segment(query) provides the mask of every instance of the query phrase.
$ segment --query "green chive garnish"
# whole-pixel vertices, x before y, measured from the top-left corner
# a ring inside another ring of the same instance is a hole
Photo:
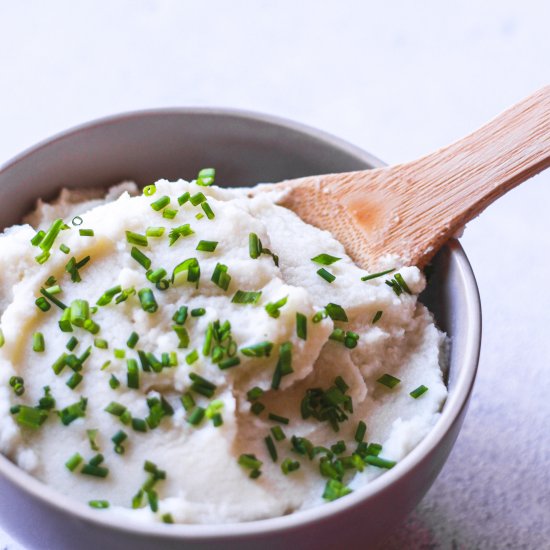
[[[273,462],[277,462],[278,454],[277,456],[277,451],[273,440],[270,436],[266,436],[264,440],[270,456]]]
[[[111,440],[115,445],[114,449],[117,454],[124,454],[125,450],[122,444],[128,437],[128,436],[124,431],[120,430],[111,438]]]
[[[271,430],[270,430],[273,436],[276,441],[280,441],[285,440],[286,436],[283,430],[279,425],[272,427]]]
[[[189,353],[185,358],[186,363],[190,365],[192,364],[199,359],[199,355],[197,350],[195,349]]]
[[[61,252],[68,255],[70,252],[70,248],[64,244],[61,244],[59,248]]]
[[[131,244],[139,246],[148,246],[148,243],[147,236],[143,235],[130,231],[127,230],[125,233],[126,233],[126,239],[129,244]]]
[[[49,302],[43,297],[40,297],[36,299],[35,303],[36,305],[41,311],[46,312],[50,310],[51,306]]]
[[[180,206],[184,204],[189,201],[190,197],[190,193],[189,192],[185,192],[180,196],[178,198],[178,203]]]
[[[307,317],[298,311],[296,314],[296,333],[298,337],[304,340],[307,340]]]
[[[324,253],[318,255],[313,258],[310,260],[319,264],[327,266],[332,264],[340,260],[342,258],[337,257]]]
[[[400,379],[397,378],[389,374],[384,374],[379,379],[378,377],[377,382],[391,389],[395,387],[396,385],[400,383]]]
[[[86,236],[90,237],[94,236],[94,230],[90,229],[80,229],[79,231],[79,235],[82,236]]]
[[[275,302],[271,302],[265,305],[265,309],[268,314],[269,315],[274,318],[278,318],[280,315],[280,309],[287,303],[288,295]]]
[[[186,306],[181,306],[176,312],[172,318],[175,324],[180,325],[184,325],[188,315],[188,307]]]
[[[273,421],[277,422],[281,424],[288,425],[289,423],[289,419],[273,413],[268,413],[268,418]]]
[[[378,322],[381,318],[383,314],[383,311],[379,310],[378,310],[375,314],[372,320],[372,324],[374,324]]]
[[[190,196],[189,200],[193,206],[197,206],[203,202],[207,200],[206,199],[205,195],[201,192],[199,192],[194,195]]]
[[[196,184],[202,186],[209,186],[214,183],[215,177],[216,172],[214,168],[205,168],[200,170],[197,177]]]
[[[156,185],[152,184],[150,185],[148,185],[143,188],[143,194],[146,196],[151,196],[155,194],[156,190]]]
[[[80,373],[76,372],[74,372],[71,376],[66,383],[66,385],[70,388],[74,390],[80,383],[83,379],[83,377]]]
[[[98,509],[105,509],[109,508],[110,504],[107,500],[92,500],[88,502],[88,503],[91,508]]]
[[[111,377],[109,381],[109,385],[112,389],[116,389],[120,386],[120,382],[116,376],[115,375],[111,375]]]
[[[227,272],[228,268],[227,265],[222,264],[218,262],[211,277],[211,281],[215,283],[219,287],[226,291],[227,291],[231,280],[231,276]]]
[[[318,275],[322,278],[329,283],[332,283],[336,278],[336,277],[325,269],[322,268],[317,271]]]
[[[40,352],[44,352],[45,348],[45,343],[43,334],[39,332],[33,334],[33,351],[40,353]],[[0,339],[4,339],[2,335]]]
[[[254,401],[258,399],[264,394],[264,390],[256,386],[252,388],[247,392],[247,399],[250,401]]]
[[[256,304],[259,300],[261,296],[262,292],[249,291],[237,290],[231,301],[232,303],[243,304]]]
[[[180,273],[187,271],[187,282],[196,282],[196,287],[198,288],[199,281],[200,277],[200,266],[198,260],[195,258],[190,258],[185,260],[176,266],[173,271],[171,280],[173,284]]]
[[[203,419],[205,415],[205,409],[199,406],[196,406],[190,413],[187,419],[187,422],[192,425],[197,426]]]
[[[368,455],[363,459],[366,463],[380,468],[389,469],[393,468],[396,464],[396,462],[372,455]]]
[[[218,366],[220,370],[225,370],[239,365],[240,363],[240,358],[236,356],[235,357],[231,357],[220,362],[219,362]]]
[[[172,328],[178,337],[179,341],[178,346],[180,349],[189,347],[188,346],[190,341],[189,335],[185,327],[180,326],[175,324]]]
[[[425,385],[421,385],[415,389],[408,394],[415,399],[416,399],[428,391],[428,387],[424,386]]]
[[[162,213],[163,218],[168,219],[174,219],[176,216],[178,212],[176,209],[172,209],[166,208]]]
[[[347,322],[348,318],[345,311],[339,304],[330,303],[326,306],[325,310],[330,318],[334,321],[338,321]]]
[[[265,341],[246,347],[239,349],[243,355],[250,357],[269,357],[273,348],[273,342]]]
[[[326,484],[325,489],[322,496],[325,500],[329,501],[333,501],[353,492],[341,482],[335,479],[329,479]]]
[[[284,376],[289,374],[293,372],[292,365],[292,342],[286,342],[281,344],[279,348],[279,357],[274,373],[271,385],[272,389],[278,389],[280,385],[281,379]]]
[[[249,233],[249,254],[252,259],[256,259],[259,258],[262,252],[262,245],[258,235],[254,233]]]
[[[361,281],[366,281],[374,279],[388,274],[396,270],[393,268],[388,270],[372,274],[362,277],[361,276]]]
[[[166,207],[170,202],[170,197],[168,196],[161,196],[160,198],[155,201],[151,203],[151,208],[156,211],[159,211]]]
[[[165,227],[147,227],[146,231],[145,233],[146,237],[150,237],[157,238],[162,237],[165,231]]]
[[[82,397],[79,401],[73,404],[66,407],[58,412],[61,422],[66,426],[70,424],[78,418],[85,416],[87,405],[87,398]]]
[[[138,292],[138,296],[143,310],[149,313],[154,313],[158,310],[158,305],[156,301],[152,291],[148,288],[144,288]]]
[[[412,293],[410,289],[406,283],[404,279],[400,273],[395,273],[394,278],[398,283],[399,285],[403,290],[405,292],[408,294],[412,294]]]
[[[65,464],[66,468],[68,469],[72,472],[82,463],[83,459],[83,457],[78,453],[76,453],[70,457]]]
[[[139,370],[137,361],[134,359],[127,359],[127,384],[128,388],[139,389],[140,385],[139,380]]]
[[[200,205],[203,210],[207,218],[210,220],[215,218],[215,215],[208,202],[204,202]]]
[[[366,429],[367,427],[364,421],[359,421],[358,426],[357,426],[354,438],[357,443],[361,443],[364,439],[366,433]]]
[[[206,252],[214,252],[218,244],[218,241],[210,241],[200,240],[196,248],[196,250]]]
[[[136,247],[132,247],[131,252],[131,257],[139,263],[143,268],[147,270],[150,268],[151,264],[151,259],[149,258],[138,249]]]
[[[122,292],[122,288],[119,284],[118,286],[111,288],[104,292],[104,294],[97,300],[96,304],[99,306],[104,306],[108,304],[112,301],[113,297],[121,292]]]
[[[139,336],[136,332],[132,332],[130,335],[130,336],[127,341],[127,346],[132,349],[134,349],[139,340]]]
[[[191,312],[190,311],[192,317],[199,317],[205,315],[206,311],[204,308],[194,308],[196,309],[192,309]]]
[[[300,463],[289,458],[285,458],[281,464],[281,469],[284,475],[288,475],[290,473],[299,469],[300,467]]]

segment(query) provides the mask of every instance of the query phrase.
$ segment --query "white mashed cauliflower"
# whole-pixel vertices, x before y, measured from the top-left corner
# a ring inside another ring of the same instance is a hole
[[[426,283],[419,269],[410,266],[362,282],[367,273],[356,266],[331,234],[310,226],[263,194],[248,199],[246,191],[161,180],[152,195],[139,194],[132,183],[115,187],[106,198],[65,191],[55,204],[40,203],[26,225],[9,228],[0,238],[0,313],[4,344],[0,351],[0,451],[43,482],[76,499],[137,520],[189,523],[227,523],[272,517],[315,506],[361,487],[400,460],[425,436],[437,420],[447,392],[442,379],[445,337],[435,326],[430,312],[416,300]],[[39,228],[47,232],[59,217],[65,220],[43,264],[36,261],[43,249],[30,243]],[[327,266],[311,260],[322,253],[339,259]],[[429,389],[416,399],[409,393],[422,385]],[[408,292],[394,282],[396,273],[401,275]],[[328,272],[331,283],[317,273],[321,268]],[[160,199],[159,211],[150,205]],[[206,202],[196,204],[201,192]],[[138,235],[127,240],[128,230]],[[128,341],[133,332],[139,341]]]

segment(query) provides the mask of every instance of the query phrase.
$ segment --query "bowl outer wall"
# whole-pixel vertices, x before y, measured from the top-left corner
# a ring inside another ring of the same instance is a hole
[[[279,518],[232,525],[165,525],[121,524],[107,515],[57,494],[0,456],[0,520],[7,531],[30,548],[95,548],[99,545],[115,548],[148,549],[159,545],[163,548],[283,548],[291,544],[299,548],[370,547],[380,542],[416,505],[434,481],[454,444],[463,420],[476,372],[480,346],[481,320],[479,298],[474,276],[464,252],[457,241],[450,241],[434,259],[434,273],[427,291],[421,297],[434,314],[439,326],[451,336],[449,384],[449,396],[440,419],[428,436],[392,470],[346,498],[320,507]],[[180,109],[176,108],[132,113],[111,117],[84,125],[49,139],[16,157],[0,169],[0,229],[16,223],[32,208],[36,197],[53,198],[61,187],[88,187],[107,186],[130,178],[143,185],[159,178],[192,178],[202,166],[217,166],[218,180],[231,185],[245,185],[315,174],[365,169],[383,165],[378,159],[338,139],[311,128],[265,115],[220,109]]]

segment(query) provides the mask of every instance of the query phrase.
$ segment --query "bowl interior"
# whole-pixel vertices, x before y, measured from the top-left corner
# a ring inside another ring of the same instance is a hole
[[[214,166],[217,170],[217,180],[224,185],[233,186],[251,185],[258,182],[273,182],[307,175],[365,169],[383,165],[376,158],[340,140],[300,125],[261,115],[221,110],[187,109],[170,109],[117,116],[82,126],[55,137],[21,154],[0,169],[0,230],[16,223],[32,208],[37,198],[52,199],[64,185],[71,188],[106,187],[124,180],[133,180],[142,185],[161,179],[194,178],[201,167]],[[410,465],[436,446],[444,431],[463,410],[474,379],[479,350],[480,312],[475,280],[461,246],[455,241],[444,247],[433,261],[433,272],[427,289],[420,298],[434,314],[438,325],[451,337],[449,383],[449,395],[441,422],[441,433],[432,434],[404,460]],[[15,484],[37,496],[44,492],[46,501],[49,490],[13,466],[0,455],[0,472]],[[378,479],[362,492],[365,496],[379,490],[400,474],[397,468]],[[262,521],[272,526],[291,525],[308,516],[307,511],[288,517]],[[67,499],[59,499],[56,505],[67,510],[84,510]],[[346,499],[330,505],[332,510],[346,507]],[[314,512],[317,516],[331,513],[328,506],[325,512]],[[175,526],[177,533],[190,526]],[[240,526],[241,533],[250,527]],[[78,511],[81,518],[88,513]]]

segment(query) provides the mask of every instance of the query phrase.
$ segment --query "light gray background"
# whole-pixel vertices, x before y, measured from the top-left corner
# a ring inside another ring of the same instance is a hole
[[[550,4],[547,0],[451,2],[437,1],[218,1],[0,1],[0,163],[51,134],[96,117],[139,108],[188,105],[236,107],[273,113],[315,126],[353,142],[390,163],[412,159],[464,135],[516,101],[550,81]],[[549,329],[550,233],[548,226],[550,199],[549,171],[514,190],[467,227],[462,241],[478,278],[484,313],[484,336],[479,375],[464,429],[446,467],[426,497],[404,525],[396,527],[385,549],[550,549],[550,338]],[[0,530],[0,548],[20,549]]]

